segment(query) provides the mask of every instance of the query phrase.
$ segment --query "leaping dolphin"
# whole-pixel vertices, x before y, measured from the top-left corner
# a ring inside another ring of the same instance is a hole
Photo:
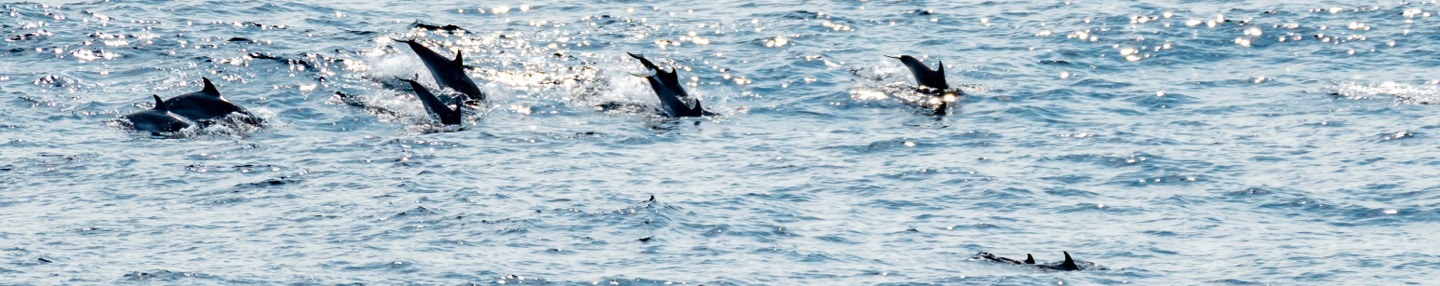
[[[414,40],[391,39],[407,44],[423,62],[430,71],[438,86],[451,88],[468,96],[470,100],[481,101],[486,100],[486,96],[478,87],[471,78],[466,75],[463,59],[463,51],[457,51],[454,60],[448,59]]]
[[[461,124],[462,113],[461,108],[462,100],[453,100],[455,108],[453,110],[448,107],[435,95],[414,79],[396,78],[400,80],[409,83],[426,109],[429,115],[433,119],[438,119],[442,125],[457,125]],[[417,80],[419,75],[416,75]]]
[[[131,126],[136,130],[143,131],[148,131],[153,134],[173,132],[189,127],[191,125],[170,112],[165,103],[158,95],[152,95],[155,101],[155,106],[151,109],[124,115],[123,118],[130,122]]]
[[[695,105],[692,107],[685,102],[685,98],[690,98],[679,83],[677,73],[673,68],[668,72],[661,69],[643,56],[631,53],[626,53],[642,62],[641,63],[654,74],[645,75],[645,77],[661,102],[662,109],[668,117],[698,117],[706,115],[707,112],[703,109],[699,100],[695,98]]]
[[[200,91],[183,94],[164,101],[171,112],[203,124],[229,115],[234,112],[244,115],[244,122],[251,124],[260,124],[259,119],[247,111],[224,98],[208,78],[202,77],[204,88]]]
[[[971,259],[978,259],[1017,265],[1032,265],[1037,268],[1061,271],[1075,271],[1082,270],[1080,266],[1074,261],[1068,253],[1068,251],[1064,251],[1064,261],[1053,264],[1037,264],[1032,256],[1027,253],[1026,259],[1022,261],[1004,257],[999,257],[987,252],[980,252]]]

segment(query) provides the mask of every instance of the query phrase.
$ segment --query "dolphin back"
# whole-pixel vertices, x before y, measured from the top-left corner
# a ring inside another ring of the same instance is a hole
[[[128,114],[121,117],[129,122],[130,127],[138,131],[146,131],[154,133],[162,133],[175,132],[190,126],[190,124],[170,113],[164,101],[157,95],[151,95],[155,102],[155,106],[151,109]]]
[[[184,94],[164,100],[167,109],[176,114],[205,125],[236,112],[240,114],[245,123],[257,125],[263,123],[260,119],[241,107],[232,103],[224,98],[212,82],[207,78],[202,77],[203,90]]]

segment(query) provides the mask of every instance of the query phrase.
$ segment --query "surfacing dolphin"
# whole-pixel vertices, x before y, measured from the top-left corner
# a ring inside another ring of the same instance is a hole
[[[165,103],[170,111],[176,114],[200,123],[204,126],[215,120],[220,119],[233,113],[240,113],[245,123],[259,125],[261,121],[247,111],[224,98],[208,78],[202,78],[204,87],[201,91],[188,93],[167,99]]]
[[[1007,264],[1022,265],[1029,265],[1042,269],[1062,271],[1077,271],[1082,269],[1071,257],[1066,250],[1064,253],[1064,261],[1058,263],[1048,264],[1037,264],[1032,256],[1027,253],[1026,259],[1022,261],[1004,257],[999,257],[987,252],[980,252],[970,259],[985,260]]]
[[[698,117],[706,115],[707,112],[703,109],[699,100],[695,98],[695,104],[692,108],[685,101],[689,96],[680,84],[678,80],[678,76],[676,72],[673,68],[668,72],[661,69],[643,56],[632,53],[627,53],[632,57],[640,60],[642,64],[654,74],[644,75],[647,80],[661,102],[662,109],[668,117]]]
[[[174,114],[170,112],[165,103],[158,95],[152,95],[155,101],[155,106],[151,109],[128,114],[123,116],[135,130],[142,131],[148,131],[154,134],[174,132],[190,127],[190,124]]]
[[[407,44],[423,62],[430,71],[438,86],[449,88],[466,95],[470,100],[479,101],[486,101],[486,96],[466,73],[463,61],[463,51],[457,51],[454,60],[448,59],[414,40],[391,39]]]
[[[944,114],[947,107],[947,102],[953,100],[956,95],[949,92],[950,87],[945,78],[943,61],[937,62],[938,66],[938,70],[931,69],[918,59],[908,55],[890,56],[887,57],[898,59],[910,70],[917,83],[917,90],[921,93],[937,97],[935,101],[939,102],[933,108],[937,114]]]
[[[438,119],[442,125],[460,125],[462,120],[462,115],[461,108],[462,100],[453,100],[455,108],[453,110],[448,107],[435,95],[414,79],[396,78],[400,80],[409,83],[432,119]],[[415,78],[418,79],[418,74]]]

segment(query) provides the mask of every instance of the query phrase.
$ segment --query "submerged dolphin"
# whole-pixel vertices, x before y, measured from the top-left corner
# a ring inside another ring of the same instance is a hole
[[[158,95],[152,95],[155,101],[155,106],[151,109],[124,115],[123,118],[130,122],[131,126],[136,130],[143,131],[148,131],[154,133],[163,133],[174,132],[188,127],[191,125],[170,112],[165,103]]]
[[[392,39],[408,45],[422,61],[430,71],[438,86],[450,88],[468,96],[470,100],[485,101],[486,96],[478,87],[471,78],[466,75],[463,59],[463,51],[457,51],[456,56],[453,60],[448,59],[414,40],[408,40]]]
[[[654,73],[645,77],[661,102],[662,109],[668,117],[698,117],[706,115],[707,112],[703,109],[699,100],[695,98],[695,104],[692,108],[685,101],[689,96],[680,84],[678,80],[678,76],[675,70],[665,71],[660,68],[641,55],[630,53],[626,53],[642,62],[643,65]]]
[[[202,78],[204,86],[201,91],[183,94],[164,101],[171,112],[195,121],[203,123],[225,117],[233,113],[238,113],[244,115],[244,122],[251,124],[260,124],[259,120],[244,109],[232,103],[223,97],[208,78]]]
[[[400,80],[409,83],[426,109],[432,119],[438,119],[442,125],[457,125],[461,124],[462,113],[460,108],[463,100],[454,100],[454,104],[455,108],[453,110],[448,107],[435,95],[415,80],[412,79],[396,78]]]
[[[1064,253],[1064,261],[1053,264],[1037,264],[1032,256],[1027,253],[1026,259],[1022,261],[1004,257],[999,257],[987,252],[981,252],[975,255],[972,259],[980,259],[1009,264],[1022,265],[1032,265],[1037,268],[1061,271],[1074,271],[1083,270],[1071,257],[1066,250]]]

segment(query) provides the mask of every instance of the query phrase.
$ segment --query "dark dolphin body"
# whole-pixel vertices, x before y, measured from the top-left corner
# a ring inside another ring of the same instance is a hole
[[[191,125],[175,115],[170,113],[164,101],[157,95],[152,95],[155,101],[155,106],[151,109],[128,114],[123,116],[135,130],[142,131],[149,131],[153,134],[173,132],[189,127]]]
[[[902,55],[898,56],[886,56],[897,59],[910,69],[918,85],[917,90],[922,93],[934,96],[945,96],[945,94],[950,88],[945,78],[943,62],[937,62],[939,67],[938,70],[933,70],[918,59],[908,55]],[[944,114],[947,107],[947,102],[942,98],[934,109],[939,114]]]
[[[481,101],[486,100],[486,96],[478,87],[471,78],[466,75],[462,52],[458,52],[453,60],[448,59],[414,40],[407,40],[393,39],[397,41],[406,43],[416,54],[429,69],[437,85],[455,90],[468,96],[470,100]]]
[[[694,107],[689,106],[685,101],[689,96],[680,84],[678,80],[678,75],[673,69],[670,71],[664,71],[641,55],[627,53],[632,57],[638,59],[648,69],[655,73],[652,75],[647,75],[646,78],[649,83],[661,102],[662,108],[668,117],[698,117],[706,115],[707,111],[704,111],[699,100],[695,98],[695,103]]]
[[[461,100],[453,100],[455,108],[453,110],[448,107],[435,95],[418,82],[410,79],[397,78],[410,84],[432,119],[438,119],[442,125],[457,125],[461,124]]]
[[[939,66],[939,70],[933,70],[917,59],[908,55],[901,55],[899,56],[888,56],[899,60],[910,69],[917,82],[922,92],[931,92],[928,90],[941,91],[950,89],[945,79],[943,62],[936,62]]]
[[[1071,257],[1068,252],[1064,252],[1064,261],[1058,263],[1048,264],[1037,264],[1032,256],[1027,253],[1027,258],[1022,261],[1004,257],[999,257],[987,252],[981,252],[975,255],[972,259],[987,260],[1002,263],[1018,265],[1031,265],[1037,268],[1061,271],[1077,271],[1082,269]]]
[[[222,96],[208,78],[202,78],[204,86],[201,91],[183,94],[164,101],[170,111],[176,114],[205,125],[215,120],[220,119],[233,113],[238,113],[244,115],[243,120],[249,124],[260,124],[260,120],[244,109],[230,102]]]

